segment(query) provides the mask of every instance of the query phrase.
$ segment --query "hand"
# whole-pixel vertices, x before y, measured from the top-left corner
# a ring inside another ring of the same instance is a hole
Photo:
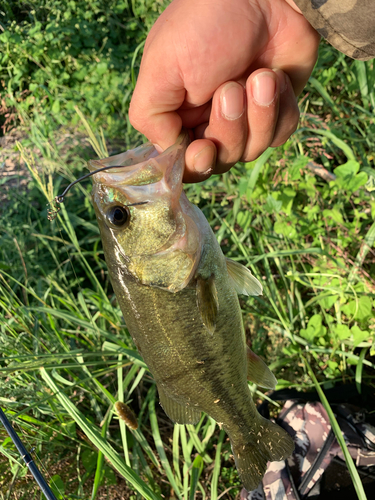
[[[162,151],[175,142],[182,126],[188,128],[193,140],[186,152],[185,182],[200,182],[212,174],[226,172],[238,161],[253,161],[268,147],[282,145],[296,129],[299,117],[296,97],[303,89],[315,65],[320,37],[305,19],[291,0],[188,0],[174,0],[155,23],[147,38],[138,79],[129,110],[130,123]]]

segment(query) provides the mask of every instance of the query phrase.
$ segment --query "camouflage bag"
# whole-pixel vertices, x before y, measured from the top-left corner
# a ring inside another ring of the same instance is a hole
[[[317,498],[321,495],[320,486],[322,476],[332,462],[340,460],[345,467],[344,456],[331,428],[328,416],[322,404],[316,400],[307,401],[313,395],[283,390],[275,392],[269,396],[274,400],[285,400],[287,395],[300,398],[287,400],[276,422],[290,433],[295,442],[295,449],[292,456],[286,461],[269,463],[263,480],[256,490],[249,492],[242,490],[240,499],[247,500],[296,500]],[[370,466],[375,466],[375,427],[364,421],[367,413],[350,404],[331,404],[351,455],[357,467],[369,470]],[[268,403],[263,403],[258,409],[265,417],[268,412]],[[370,474],[374,480],[375,476]],[[375,485],[373,481],[372,490]],[[305,401],[301,401],[302,396]]]

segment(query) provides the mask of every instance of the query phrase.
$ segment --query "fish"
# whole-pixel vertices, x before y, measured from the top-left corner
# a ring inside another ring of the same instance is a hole
[[[161,405],[168,417],[176,424],[197,424],[203,411],[213,418],[229,436],[236,466],[243,485],[248,490],[255,490],[264,475],[268,461],[282,461],[292,453],[295,445],[287,432],[258,413],[249,390],[248,379],[265,388],[275,388],[276,379],[263,360],[247,347],[238,294],[257,295],[262,294],[262,286],[246,267],[235,261],[225,258],[206,218],[198,207],[189,202],[182,185],[185,151],[190,141],[186,131],[182,131],[175,144],[159,154],[151,143],[108,158],[88,161],[90,173],[108,166],[112,169],[93,174],[92,201],[100,231],[105,258],[111,282],[129,332],[155,380]]]

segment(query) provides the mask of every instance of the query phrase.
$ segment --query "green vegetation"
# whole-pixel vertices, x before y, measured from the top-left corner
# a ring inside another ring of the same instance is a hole
[[[48,202],[84,171],[86,161],[96,156],[76,108],[76,104],[94,131],[91,142],[102,155],[130,148],[143,140],[129,126],[127,111],[146,33],[166,3],[150,0],[73,2],[34,0],[26,2],[5,0],[0,17],[0,76],[3,131],[17,126],[19,142],[3,146],[0,174],[15,155],[24,169],[17,177],[1,176],[0,213],[0,403],[28,448],[32,449],[48,471],[58,498],[116,498],[116,490],[127,498],[235,499],[242,488],[236,474],[228,440],[212,420],[204,415],[198,426],[173,426],[160,408],[153,380],[130,338],[109,283],[94,213],[89,197],[90,181],[73,188],[55,221],[47,222]],[[279,387],[314,388],[314,379],[325,388],[355,381],[360,394],[365,384],[374,388],[375,348],[375,165],[375,67],[373,62],[355,62],[322,43],[318,64],[300,102],[301,126],[285,146],[265,152],[256,162],[237,165],[228,173],[186,188],[189,198],[200,206],[216,233],[226,255],[250,267],[264,285],[264,296],[241,301],[246,332],[254,350],[267,360],[279,381]],[[0,428],[0,498],[42,498],[9,440]],[[114,415],[113,402],[124,399],[138,416],[139,430],[131,431]],[[264,396],[254,385],[250,387],[257,399]],[[315,173],[317,164],[323,168],[323,178]]]

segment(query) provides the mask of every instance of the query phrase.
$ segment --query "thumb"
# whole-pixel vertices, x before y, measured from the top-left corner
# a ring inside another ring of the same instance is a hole
[[[182,126],[182,120],[176,110],[180,108],[185,99],[185,90],[183,82],[176,70],[177,66],[171,57],[163,51],[153,50],[152,43],[143,57],[137,82],[129,108],[129,119],[132,126],[147,137],[149,141],[159,146],[164,150],[175,143]]]

